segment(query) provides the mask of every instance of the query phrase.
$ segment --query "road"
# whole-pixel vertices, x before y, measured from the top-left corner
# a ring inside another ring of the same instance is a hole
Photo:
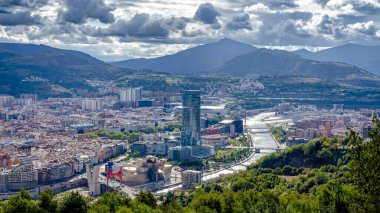
[[[253,145],[258,148],[264,147],[269,149],[261,149],[261,153],[254,153],[250,156],[244,161],[238,165],[233,166],[229,168],[221,170],[217,172],[211,174],[207,174],[202,177],[202,181],[209,181],[217,178],[224,175],[231,174],[235,172],[247,169],[247,166],[255,162],[260,158],[264,156],[274,152],[278,146],[277,142],[274,139],[271,135],[269,129],[267,128],[265,119],[275,116],[275,113],[262,113],[247,119],[246,128],[254,144]],[[180,184],[158,191],[157,190],[156,194],[160,194],[165,193],[179,189],[183,186]],[[271,123],[273,120],[271,118]]]

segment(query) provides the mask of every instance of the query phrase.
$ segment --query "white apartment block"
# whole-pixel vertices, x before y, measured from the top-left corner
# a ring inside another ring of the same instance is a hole
[[[140,100],[141,100],[141,96],[142,90],[141,88],[130,88],[128,89],[122,89],[120,92],[120,101],[123,102],[136,102]]]
[[[93,99],[84,99],[86,100],[82,100],[81,104],[82,106],[82,110],[91,111],[101,111],[103,108],[103,104],[101,100]]]

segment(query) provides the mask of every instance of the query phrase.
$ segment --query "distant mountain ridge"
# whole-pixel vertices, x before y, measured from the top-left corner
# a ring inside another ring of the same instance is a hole
[[[345,45],[334,47],[316,52],[312,52],[305,49],[298,50],[293,52],[306,59],[316,60],[321,61],[327,61],[342,62],[351,64],[359,67],[375,74],[380,75],[380,46],[367,46],[356,44],[351,43]]]
[[[202,45],[179,52],[175,54],[160,57],[152,59],[133,59],[111,63],[118,67],[122,67],[134,69],[148,69],[156,71],[181,74],[205,72],[217,67],[232,59],[237,56],[257,50],[257,48],[250,45],[229,39],[223,39],[217,42]]]
[[[248,76],[273,75],[275,76],[292,75],[315,77],[323,80],[334,81],[352,85],[378,87],[380,83],[379,77],[362,69],[366,64],[353,66],[346,62],[332,62],[336,61],[352,60],[357,63],[367,60],[370,67],[377,63],[379,57],[376,53],[380,47],[365,47],[351,44],[314,53],[304,50],[292,52],[281,50],[259,49],[253,46],[229,39],[223,39],[217,42],[202,45],[179,52],[175,54],[152,59],[135,59],[112,63],[117,66],[135,69],[144,69],[163,72],[181,74],[207,74],[237,76],[237,77]],[[78,89],[95,89],[90,87],[86,80],[115,80],[132,71],[125,68],[119,68],[79,51],[65,50],[42,45],[10,43],[0,43],[0,94],[6,94],[17,95],[21,93],[39,93],[43,97],[69,97],[75,95],[74,91]],[[317,60],[309,58],[316,58],[321,57]]]
[[[239,56],[227,62],[223,65],[213,70],[213,73],[219,74],[221,73],[234,76],[245,76],[276,75],[294,75],[314,77],[324,80],[342,82],[354,81],[361,80],[359,81],[380,80],[377,76],[355,66],[346,63],[324,62],[305,59],[294,53],[283,50],[272,50],[263,48],[247,54]]]
[[[96,63],[105,65],[106,63],[87,54],[79,51],[71,50],[66,50],[52,47],[40,44],[40,45],[31,44],[11,43],[0,43],[0,50],[2,50],[20,56],[28,56],[42,54],[55,54],[59,53],[65,55],[69,55],[77,57],[90,62],[92,63]]]
[[[115,66],[133,68],[131,69],[145,69],[164,72],[184,74],[195,73],[211,73],[215,74],[222,73],[225,75],[237,76],[256,75],[299,75],[304,76],[317,77],[323,80],[332,80],[350,82],[359,80],[364,81],[378,80],[377,76],[365,71],[367,67],[373,71],[376,69],[363,62],[364,60],[376,62],[376,58],[379,58],[380,52],[376,55],[378,51],[377,47],[369,47],[351,44],[314,53],[304,49],[293,52],[282,50],[259,49],[253,46],[229,39],[222,39],[220,41],[199,46],[182,51],[175,54],[152,59],[134,59],[113,63]],[[361,55],[369,55],[372,57],[359,57],[361,50],[366,52]],[[340,54],[341,58],[336,52],[342,52],[347,54]],[[350,61],[358,62],[351,65]],[[369,48],[372,48],[371,51],[365,51]],[[356,50],[354,55],[353,50]]]

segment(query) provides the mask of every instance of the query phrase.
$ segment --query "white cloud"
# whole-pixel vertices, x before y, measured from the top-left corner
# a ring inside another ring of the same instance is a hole
[[[264,1],[254,0],[194,0],[190,1],[176,0],[97,0],[97,7],[103,15],[93,14],[89,11],[71,23],[59,22],[59,14],[63,7],[63,0],[39,0],[39,4],[32,7],[22,5],[0,4],[0,11],[4,12],[3,17],[10,13],[25,12],[33,17],[40,16],[41,24],[34,24],[30,21],[28,26],[22,23],[18,26],[0,26],[0,41],[43,43],[49,45],[76,49],[87,52],[108,60],[133,57],[152,57],[175,52],[184,48],[208,42],[227,37],[256,45],[268,46],[272,45],[284,47],[305,46],[331,46],[349,42],[355,42],[374,45],[380,44],[380,2],[376,0],[271,0]],[[216,12],[211,17],[195,15],[200,6],[208,2]],[[137,14],[146,14],[145,24],[137,28],[131,28],[130,22]],[[95,36],[94,32],[99,29],[103,29],[103,36]],[[106,31],[112,29],[120,32],[118,36]],[[131,29],[139,30],[134,35]],[[125,25],[130,27],[127,33]],[[84,1],[76,0],[77,4]]]
[[[368,21],[368,22],[359,23],[351,24],[347,25],[347,28],[343,31],[346,33],[350,36],[357,36],[357,34],[360,34],[366,36],[374,36],[378,37],[376,35],[378,31],[379,30],[380,30],[379,26],[377,25],[372,21]]]
[[[269,12],[270,10],[271,9],[267,6],[261,3],[257,3],[259,4],[250,5],[245,7],[244,10],[244,11],[248,13],[261,12]]]

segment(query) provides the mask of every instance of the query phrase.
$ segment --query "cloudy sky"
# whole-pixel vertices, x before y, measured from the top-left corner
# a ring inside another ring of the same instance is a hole
[[[334,46],[351,42],[370,45],[380,45],[380,0],[223,0],[207,1],[197,0],[0,0],[0,42],[16,42],[44,44],[62,48],[80,50],[91,54],[101,59],[111,61],[129,58],[146,57],[154,57],[172,53],[197,45],[215,41],[227,37],[254,45],[260,46],[292,49],[302,47],[313,49]]]

